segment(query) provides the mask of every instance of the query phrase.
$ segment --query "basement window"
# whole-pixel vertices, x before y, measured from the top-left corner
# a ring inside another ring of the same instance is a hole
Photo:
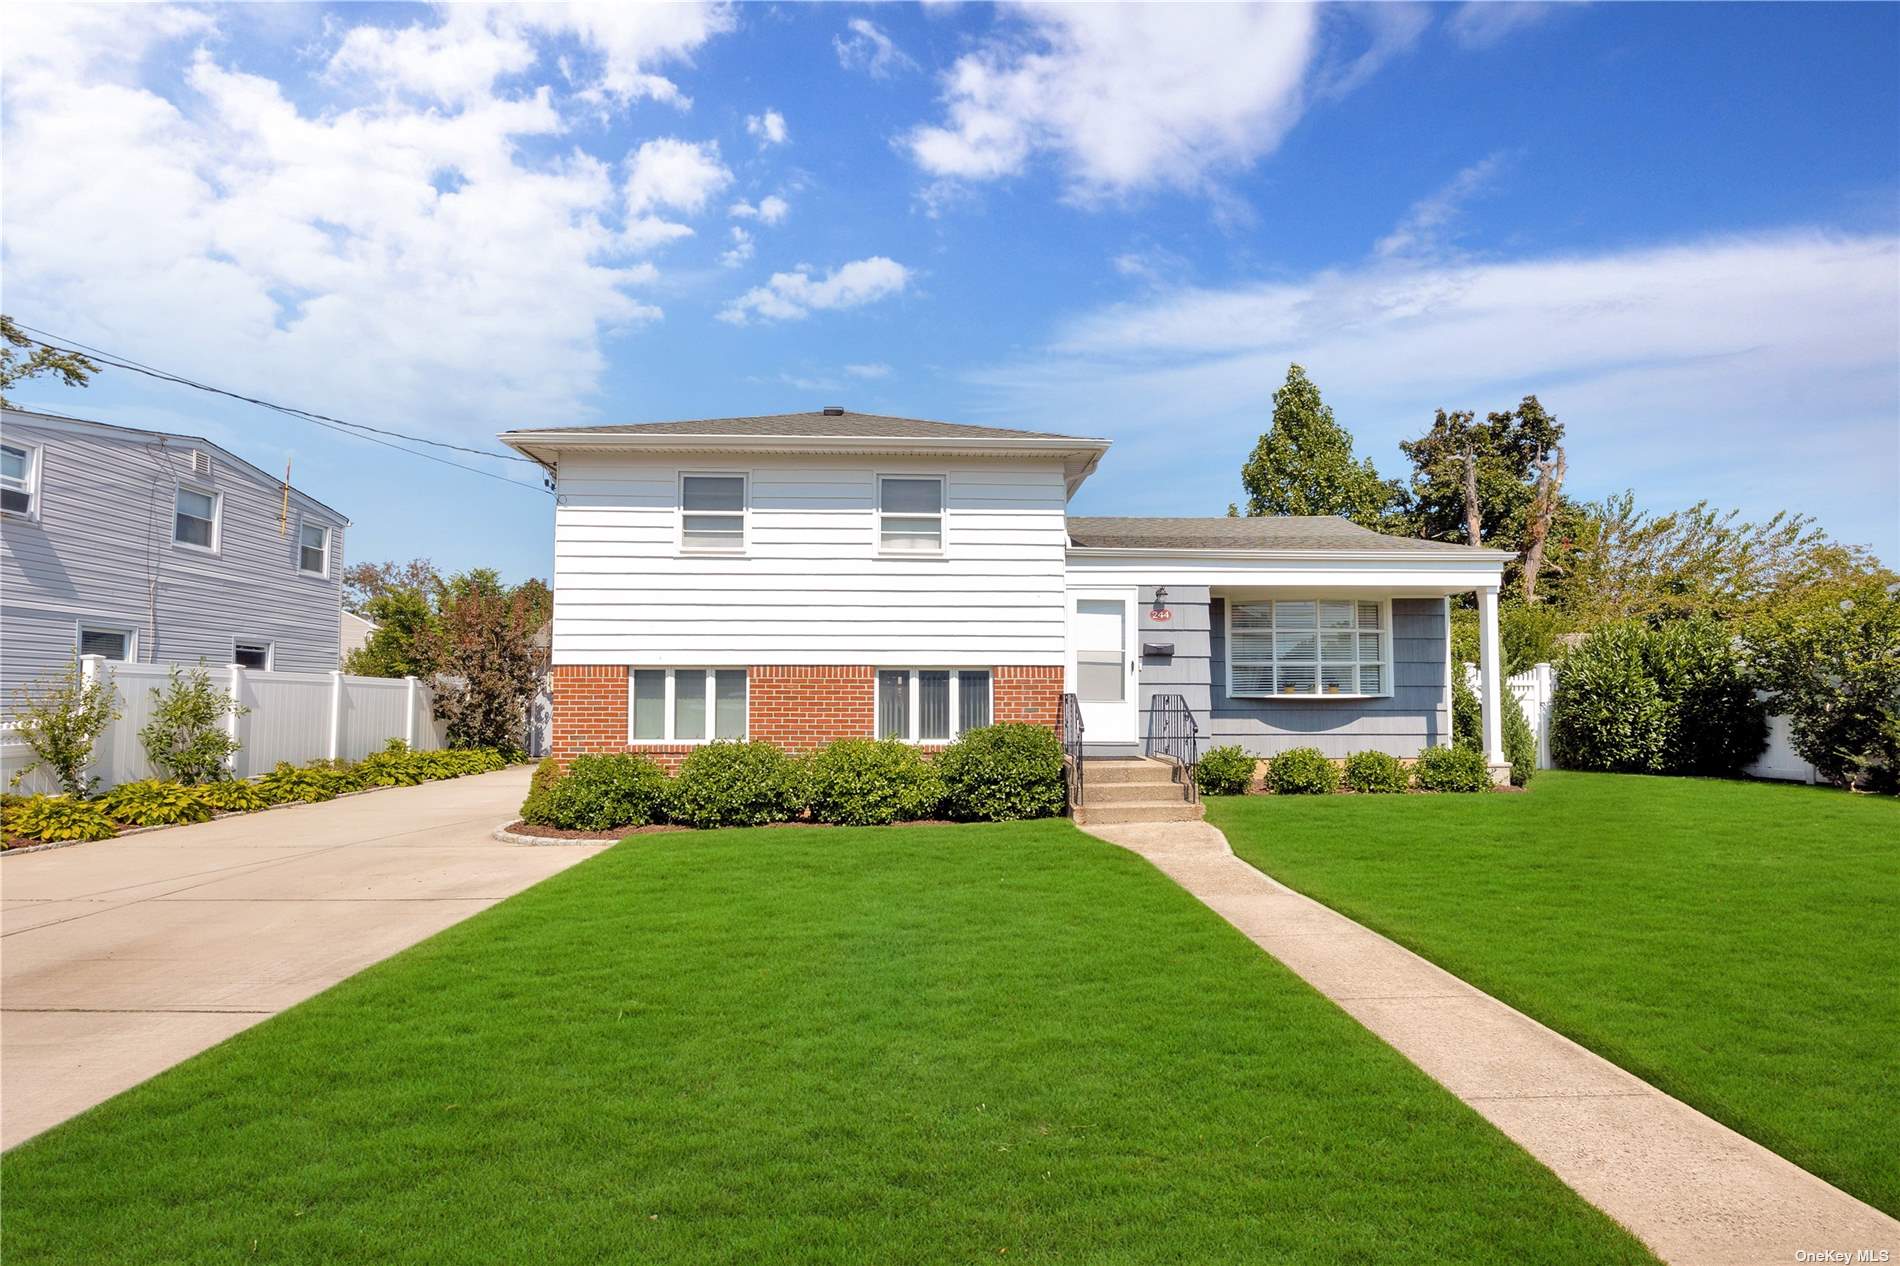
[[[639,743],[697,743],[721,740],[745,740],[748,732],[748,670],[699,668],[635,669],[629,673],[629,741]]]
[[[877,691],[877,737],[915,743],[948,742],[969,730],[990,725],[992,712],[992,673],[986,669],[907,669],[879,671]]]

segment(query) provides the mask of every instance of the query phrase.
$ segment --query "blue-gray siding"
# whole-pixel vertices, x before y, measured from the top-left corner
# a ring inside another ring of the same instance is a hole
[[[293,492],[288,523],[280,533],[281,484],[190,438],[49,420],[8,410],[3,419],[6,440],[39,448],[38,518],[0,515],[0,689],[9,711],[19,687],[72,661],[80,622],[134,629],[138,660],[224,666],[232,661],[234,638],[271,642],[274,668],[285,671],[329,671],[338,667],[344,519]],[[180,481],[221,493],[219,549],[214,555],[172,544],[175,487]],[[306,519],[331,528],[328,575],[320,579],[297,571],[298,527]],[[207,476],[190,473],[190,453],[203,450],[213,464]]]

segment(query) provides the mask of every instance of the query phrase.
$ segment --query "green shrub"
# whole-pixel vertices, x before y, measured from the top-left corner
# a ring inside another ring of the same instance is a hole
[[[1783,613],[1751,631],[1749,642],[1758,683],[1774,695],[1774,708],[1788,716],[1793,747],[1833,784],[1889,792],[1900,791],[1900,599],[1873,586],[1838,604]]]
[[[804,800],[814,821],[842,825],[879,825],[932,817],[941,810],[945,796],[945,782],[935,766],[913,746],[894,740],[859,739],[839,739],[812,753],[803,763]]]
[[[1211,748],[1201,756],[1195,770],[1196,784],[1203,795],[1244,795],[1251,787],[1257,759],[1237,745],[1225,745]]]
[[[213,682],[204,667],[184,671],[175,666],[170,670],[169,685],[162,691],[154,687],[150,693],[156,702],[151,721],[137,733],[150,764],[167,777],[188,785],[222,779],[226,773],[226,761],[243,746],[226,728],[228,717],[245,715],[249,711]]]
[[[334,798],[338,793],[330,771],[297,767],[287,762],[279,762],[274,768],[257,780],[257,790],[273,804],[326,801]]]
[[[100,798],[99,804],[114,820],[134,826],[161,826],[207,821],[213,816],[213,807],[197,789],[175,782],[147,779],[120,784]]]
[[[1062,747],[1054,732],[1047,727],[1012,721],[969,730],[936,759],[945,787],[945,811],[951,818],[968,821],[1005,821],[1060,816],[1068,803]]]
[[[99,803],[66,796],[38,795],[15,799],[0,811],[10,846],[17,846],[23,842],[53,842],[106,839],[118,834],[112,818]]]
[[[558,761],[551,756],[543,758],[537,765],[531,777],[529,791],[530,795],[546,791],[562,777],[563,771]]]
[[[1593,632],[1567,656],[1557,681],[1551,715],[1551,744],[1553,759],[1563,769],[1632,772],[1662,772],[1673,742],[1671,711],[1648,668],[1645,655],[1647,632],[1638,625],[1608,626]]]
[[[1355,792],[1382,794],[1405,792],[1409,784],[1409,774],[1397,757],[1387,753],[1375,751],[1362,751],[1351,754],[1346,760],[1343,780],[1346,787]]]
[[[99,780],[85,774],[96,740],[119,715],[117,692],[108,677],[86,683],[81,664],[76,659],[52,682],[35,681],[21,690],[17,696],[10,721],[16,734],[33,752],[33,760],[16,773],[11,784],[16,785],[35,768],[46,768],[67,796],[77,798],[88,795]]]
[[[661,820],[668,792],[666,775],[659,766],[648,758],[627,753],[577,756],[566,773],[530,793],[521,810],[523,819],[529,823],[573,830],[600,831],[640,826]]]
[[[1504,706],[1502,713],[1502,734],[1504,753],[1511,767],[1510,782],[1517,786],[1525,786],[1535,775],[1537,764],[1537,745],[1535,736],[1525,715],[1521,703],[1509,689],[1502,690]]]
[[[1663,766],[1670,773],[1712,776],[1733,775],[1757,759],[1767,744],[1767,712],[1757,698],[1755,683],[1737,647],[1732,629],[1707,616],[1678,621],[1647,633],[1644,645],[1645,665],[1672,713],[1663,751]]]
[[[1339,789],[1339,767],[1328,760],[1317,747],[1297,747],[1280,754],[1267,763],[1267,786],[1276,796],[1322,796]]]
[[[253,781],[233,780],[209,784],[198,789],[199,795],[216,812],[251,812],[269,808],[272,802]]]
[[[1456,667],[1453,674],[1452,693],[1452,728],[1454,745],[1475,750],[1482,750],[1482,725],[1481,702],[1478,695],[1469,685],[1462,667]]]
[[[1475,749],[1455,747],[1430,747],[1420,755],[1412,771],[1420,790],[1440,792],[1482,792],[1492,788],[1491,776],[1483,754]]]
[[[667,801],[667,814],[675,821],[702,828],[754,826],[791,819],[802,809],[802,782],[796,762],[770,743],[756,742],[715,742],[697,748],[683,761]]]
[[[371,753],[356,765],[357,778],[364,787],[386,787],[415,785],[425,780],[426,776],[419,754],[410,750],[406,742],[400,739],[391,739],[381,751]]]

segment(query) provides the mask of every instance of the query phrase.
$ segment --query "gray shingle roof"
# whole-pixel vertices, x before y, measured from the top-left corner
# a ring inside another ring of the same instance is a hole
[[[810,411],[786,414],[578,427],[539,428],[509,432],[515,436],[551,432],[569,433],[785,437],[838,437],[892,439],[1005,439],[1016,438],[1053,439],[1081,438],[1056,434],[848,412],[834,415]]]
[[[1408,554],[1469,554],[1475,551],[1465,545],[1380,534],[1335,516],[1187,517],[1068,517],[1067,524],[1071,542],[1078,547],[1121,549],[1253,550],[1364,550]]]

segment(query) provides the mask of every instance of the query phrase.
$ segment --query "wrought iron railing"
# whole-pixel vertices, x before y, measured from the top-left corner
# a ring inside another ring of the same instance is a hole
[[[1065,769],[1068,785],[1070,809],[1082,806],[1085,801],[1085,764],[1083,744],[1084,726],[1078,700],[1074,693],[1066,692],[1062,695],[1061,741],[1063,745]]]
[[[1198,761],[1198,726],[1184,696],[1178,693],[1164,694],[1157,693],[1150,697],[1145,745],[1147,756],[1168,760],[1172,764],[1176,781],[1184,783],[1186,799],[1191,803],[1198,803],[1198,787],[1194,772]]]

